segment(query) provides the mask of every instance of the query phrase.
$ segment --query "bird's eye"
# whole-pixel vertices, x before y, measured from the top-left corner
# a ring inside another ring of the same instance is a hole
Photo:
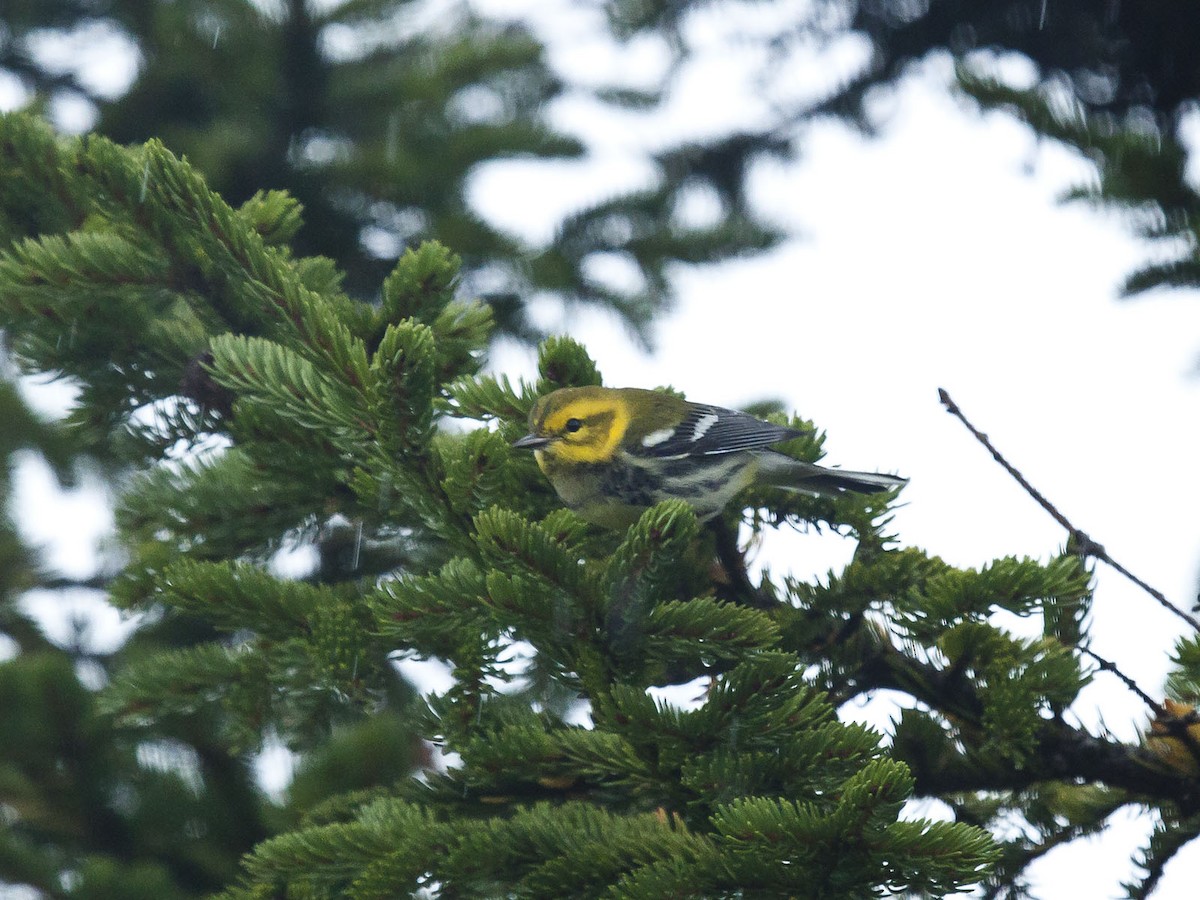
[[[581,429],[583,424],[581,420],[577,418],[569,418],[565,424],[565,428],[567,432],[573,433],[577,432]]]

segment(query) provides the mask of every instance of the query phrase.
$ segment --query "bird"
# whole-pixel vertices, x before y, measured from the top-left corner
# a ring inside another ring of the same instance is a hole
[[[908,480],[894,475],[827,468],[791,457],[771,447],[800,436],[806,432],[762,420],[745,412],[685,400],[672,394],[644,388],[564,387],[539,398],[529,413],[529,433],[512,443],[513,448],[532,449],[538,465],[565,505],[590,522],[612,528],[627,528],[646,508],[676,497],[690,503],[702,523],[719,514],[742,489],[755,483],[811,494],[876,493],[902,487]]]

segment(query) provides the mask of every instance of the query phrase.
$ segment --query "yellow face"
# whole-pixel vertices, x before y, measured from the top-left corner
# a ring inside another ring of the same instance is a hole
[[[531,435],[541,440],[534,453],[543,469],[548,460],[578,463],[594,463],[607,461],[614,456],[626,432],[630,419],[628,406],[612,393],[593,388],[567,388],[555,392],[541,399],[532,411],[530,417]]]

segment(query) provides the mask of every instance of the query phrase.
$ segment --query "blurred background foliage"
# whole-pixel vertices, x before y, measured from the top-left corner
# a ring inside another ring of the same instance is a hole
[[[660,162],[661,185],[613,197],[569,216],[544,245],[531,246],[483,219],[468,203],[469,179],[480,164],[499,159],[572,160],[588,149],[548,123],[547,106],[569,89],[547,64],[546,50],[532,31],[518,22],[487,19],[464,5],[388,0],[253,2],[249,0],[117,1],[10,5],[0,42],[0,64],[39,99],[83,101],[96,111],[95,130],[123,143],[156,137],[197,166],[215,189],[235,205],[264,189],[285,189],[305,205],[305,223],[293,244],[301,255],[328,255],[345,273],[345,288],[354,296],[370,298],[405,247],[432,238],[454,247],[464,257],[464,289],[490,302],[502,331],[527,340],[539,336],[525,315],[525,302],[543,291],[569,304],[586,303],[613,309],[643,340],[652,317],[670,300],[665,268],[674,261],[709,262],[770,245],[780,236],[742,203],[729,203],[715,220],[692,226],[674,214],[678,193],[704,173],[686,173],[669,150]],[[63,49],[101,42],[138,64],[129,88],[115,96],[103,96],[76,67],[80,57]],[[637,272],[637,278],[619,287],[595,273],[594,256],[614,255]],[[605,103],[652,103],[656,97],[607,93]],[[48,61],[45,48],[54,45],[57,55]]]
[[[1195,128],[1200,66],[1190,42],[1200,22],[1195,4],[1097,0],[869,0],[692,3],[622,0],[574,7],[603,8],[612,37],[619,42],[654,39],[671,59],[655,85],[568,81],[552,67],[542,33],[516,16],[497,18],[497,6],[435,0],[9,0],[0,24],[0,68],[36,103],[72,103],[92,109],[96,130],[124,143],[157,137],[198,166],[217,190],[236,205],[262,189],[287,189],[308,211],[296,250],[335,259],[353,296],[370,297],[405,247],[436,238],[463,254],[466,290],[491,301],[501,330],[528,340],[539,336],[524,307],[536,295],[613,308],[644,341],[651,318],[670,303],[669,265],[709,262],[770,247],[784,235],[749,202],[745,186],[758,160],[795,158],[804,148],[804,122],[831,115],[870,131],[873,100],[929,54],[950,54],[960,63],[960,86],[985,106],[1001,106],[1023,117],[1040,133],[1075,146],[1095,162],[1100,177],[1074,195],[1125,209],[1142,235],[1167,240],[1153,264],[1130,275],[1127,290],[1196,283],[1196,192],[1186,176],[1186,138]],[[760,82],[774,112],[758,123],[665,141],[650,152],[653,181],[570,213],[544,242],[530,243],[485,220],[469,203],[470,178],[482,163],[500,159],[580,160],[590,149],[553,123],[552,104],[570,93],[652,120],[670,98],[673,83],[695,50],[694,25],[706,14],[746,23],[741,40],[762,45]],[[133,74],[125,88],[101,85],[89,65],[99,52],[121,55]],[[687,215],[685,201],[699,192],[718,201],[701,222]]]

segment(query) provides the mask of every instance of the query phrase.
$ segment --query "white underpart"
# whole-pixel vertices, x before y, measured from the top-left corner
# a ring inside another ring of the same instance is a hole
[[[710,413],[705,415],[698,419],[694,427],[692,437],[693,442],[700,440],[703,436],[718,420],[718,415],[714,413]]]
[[[674,428],[667,428],[654,431],[646,435],[641,442],[643,447],[650,448],[669,440],[674,434]]]

